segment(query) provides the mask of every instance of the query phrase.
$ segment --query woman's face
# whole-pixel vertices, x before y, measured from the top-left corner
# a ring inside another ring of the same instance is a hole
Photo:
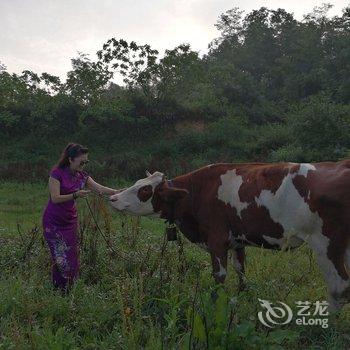
[[[88,154],[83,154],[79,156],[78,156],[73,159],[69,158],[70,160],[70,168],[74,171],[79,171],[83,170],[84,166],[88,163]]]

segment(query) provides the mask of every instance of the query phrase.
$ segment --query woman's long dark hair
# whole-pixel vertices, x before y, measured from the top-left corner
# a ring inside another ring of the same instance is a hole
[[[68,167],[70,165],[69,158],[73,159],[83,154],[89,153],[88,152],[88,148],[85,147],[79,144],[73,143],[69,143],[65,148],[62,153],[56,165],[57,167],[62,168]]]

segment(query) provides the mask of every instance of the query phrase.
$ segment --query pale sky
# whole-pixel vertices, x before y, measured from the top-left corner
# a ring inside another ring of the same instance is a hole
[[[263,6],[273,9],[282,8],[294,13],[297,19],[302,19],[302,15],[311,12],[314,7],[328,1],[335,6],[329,11],[329,15],[339,14],[349,4],[349,0],[318,1],[314,0],[177,0],[134,0],[128,1],[105,0],[0,0],[0,62],[6,65],[8,72],[19,73],[27,68],[39,74],[46,72],[59,76],[63,81],[71,67],[71,58],[76,57],[78,52],[88,53],[94,61],[96,53],[109,38],[135,40],[139,44],[149,44],[162,54],[165,49],[172,49],[181,43],[189,43],[192,49],[198,51],[201,55],[207,52],[207,47],[211,40],[220,36],[214,25],[220,14],[236,6],[247,13],[253,9],[257,9]]]

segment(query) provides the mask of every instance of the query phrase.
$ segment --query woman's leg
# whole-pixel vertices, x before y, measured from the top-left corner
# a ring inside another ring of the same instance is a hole
[[[44,228],[44,235],[52,256],[52,280],[54,287],[62,290],[63,291],[67,291],[78,277],[79,273],[78,245],[76,228],[64,228],[51,225],[50,226],[46,225]]]

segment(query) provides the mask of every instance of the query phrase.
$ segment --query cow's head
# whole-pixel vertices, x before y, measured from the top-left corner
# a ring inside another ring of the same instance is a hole
[[[154,215],[155,216],[160,216],[160,214],[169,212],[169,208],[175,204],[179,200],[185,197],[188,193],[188,191],[183,189],[171,187],[165,179],[165,175],[159,172],[155,172],[152,174],[146,172],[147,177],[143,179],[138,180],[135,184],[121,192],[110,197],[112,207],[116,209],[133,215],[142,216]]]

